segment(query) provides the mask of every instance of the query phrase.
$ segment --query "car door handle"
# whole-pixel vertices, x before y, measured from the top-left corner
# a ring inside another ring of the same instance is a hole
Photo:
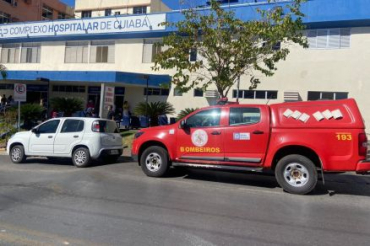
[[[259,130],[256,130],[252,133],[258,135],[264,134],[264,132]]]
[[[53,138],[53,136],[48,136],[49,139]]]
[[[75,138],[76,138],[80,137],[77,135],[72,136]]]
[[[210,134],[213,135],[221,135],[221,132],[219,131],[214,131]]]

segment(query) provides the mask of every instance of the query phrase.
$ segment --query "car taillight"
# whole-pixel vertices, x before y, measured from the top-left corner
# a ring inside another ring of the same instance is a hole
[[[367,154],[367,137],[365,133],[360,133],[358,137],[358,143],[359,155],[362,156],[366,156]]]
[[[92,131],[95,132],[100,132],[100,126],[99,122],[94,122],[93,124]]]

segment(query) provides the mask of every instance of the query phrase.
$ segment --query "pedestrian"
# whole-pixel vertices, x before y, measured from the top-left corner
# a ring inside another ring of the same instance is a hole
[[[112,105],[108,106],[108,108],[107,119],[111,120],[115,120],[115,113],[113,109],[113,106]]]
[[[14,100],[12,96],[13,95],[9,95],[8,99],[7,100],[7,105],[11,105],[10,106],[14,104]]]
[[[7,99],[6,95],[4,93],[1,99],[1,105],[4,107],[6,105]]]

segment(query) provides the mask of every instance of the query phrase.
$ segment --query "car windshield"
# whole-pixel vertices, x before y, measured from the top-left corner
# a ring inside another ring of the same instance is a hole
[[[96,122],[100,123],[99,124],[99,132],[104,133],[119,133],[117,126],[117,124],[115,122],[111,121],[100,120]]]

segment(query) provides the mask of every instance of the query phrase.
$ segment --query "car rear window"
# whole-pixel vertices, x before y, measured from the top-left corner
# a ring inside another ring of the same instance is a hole
[[[95,132],[108,133],[119,133],[119,131],[117,127],[117,125],[114,121],[98,120],[93,122],[92,130]]]

